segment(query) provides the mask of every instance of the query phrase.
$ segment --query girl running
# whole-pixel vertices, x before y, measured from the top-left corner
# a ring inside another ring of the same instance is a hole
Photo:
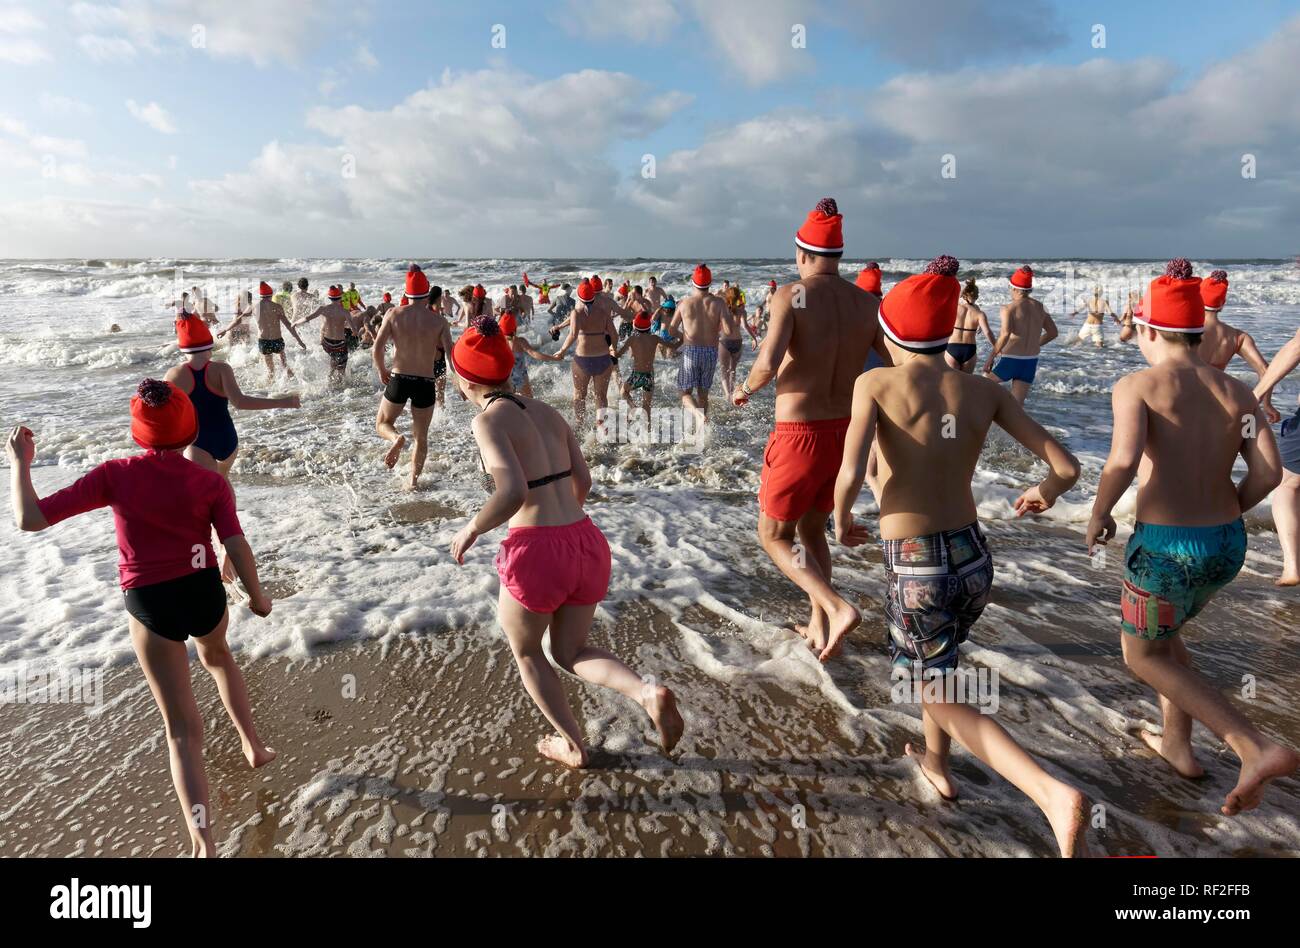
[[[191,841],[193,856],[215,856],[208,786],[202,757],[203,737],[202,718],[191,688],[186,640],[193,635],[200,660],[216,683],[226,710],[240,737],[244,755],[251,767],[261,767],[276,757],[256,733],[243,677],[226,642],[228,604],[208,535],[215,530],[249,595],[249,608],[260,617],[268,616],[273,605],[260,586],[254,556],[242,532],[230,486],[223,477],[186,459],[181,453],[198,435],[198,422],[192,402],[171,383],[146,378],[131,401],[131,435],[146,453],[105,462],[66,488],[41,499],[30,480],[35,448],[34,433],[24,427],[14,428],[8,440],[15,521],[21,531],[41,531],[73,516],[107,506],[113,508],[119,553],[119,570],[132,644],[166,727],[172,779]]]
[[[526,689],[558,734],[543,738],[536,747],[541,755],[578,769],[589,762],[583,733],[566,700],[561,680],[543,652],[542,640],[549,627],[552,656],[562,668],[590,682],[619,691],[645,709],[657,729],[665,752],[673,750],[685,727],[670,689],[647,684],[613,654],[586,644],[596,609],[607,593],[612,561],[606,538],[582,510],[592,480],[575,435],[559,413],[543,402],[511,393],[509,380],[515,355],[496,322],[488,317],[466,331],[452,348],[451,361],[464,397],[482,410],[471,424],[492,497],[454,538],[451,553],[459,565],[479,537],[508,522],[511,527],[494,561],[500,578],[499,619],[509,642]]]
[[[524,338],[519,335],[517,317],[512,313],[506,313],[501,318],[499,325],[508,342],[511,344],[514,355],[514,363],[509,380],[514,391],[531,398],[533,394],[528,373],[528,358],[532,358],[541,361],[559,362],[564,360],[558,355],[550,355],[536,349]]]

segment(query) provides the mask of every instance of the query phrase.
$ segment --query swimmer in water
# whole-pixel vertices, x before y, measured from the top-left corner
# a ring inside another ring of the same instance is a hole
[[[500,584],[498,613],[525,688],[557,733],[540,740],[536,748],[542,756],[574,769],[586,766],[589,758],[582,727],[574,717],[560,680],[542,645],[549,629],[550,653],[558,666],[593,684],[618,691],[644,709],[657,731],[665,754],[672,751],[684,732],[684,722],[669,688],[648,682],[608,651],[587,644],[596,609],[607,594],[612,560],[606,538],[583,510],[592,479],[575,434],[559,413],[543,402],[512,393],[509,378],[515,362],[513,350],[490,317],[465,332],[452,349],[451,362],[464,397],[481,410],[471,425],[491,497],[452,541],[451,555],[459,565],[480,537],[509,522],[510,529],[495,558]]]
[[[42,499],[34,489],[30,471],[36,448],[33,432],[22,426],[13,429],[8,440],[15,525],[22,531],[42,531],[76,515],[107,507],[113,508],[119,554],[119,576],[132,645],[164,723],[171,775],[194,857],[216,857],[208,781],[203,758],[203,717],[191,689],[187,638],[193,637],[199,659],[214,681],[225,709],[240,738],[244,759],[254,769],[272,762],[277,752],[266,746],[256,730],[244,678],[225,639],[229,618],[227,599],[208,536],[216,534],[248,594],[248,608],[259,617],[269,616],[273,604],[260,585],[255,559],[239,521],[232,490],[224,477],[186,459],[181,452],[198,435],[198,420],[193,405],[183,392],[162,380],[145,379],[131,402],[131,435],[145,453],[104,462],[66,488]]]
[[[979,290],[974,277],[968,280],[963,288],[952,335],[946,348],[946,358],[949,366],[972,374],[977,356],[976,333],[983,332],[991,346],[996,342],[985,313],[976,303],[979,297]]]
[[[383,460],[389,469],[396,467],[407,439],[397,431],[395,425],[409,401],[411,405],[412,427],[416,445],[412,462],[410,488],[417,489],[428,451],[428,433],[436,405],[442,405],[441,385],[445,382],[447,353],[452,345],[450,326],[440,312],[441,289],[430,286],[424,273],[414,264],[406,275],[406,305],[394,308],[383,319],[372,350],[372,357],[381,383],[385,388],[380,400],[376,421],[376,432],[391,445]],[[386,346],[391,341],[394,347],[391,372],[386,361]]]

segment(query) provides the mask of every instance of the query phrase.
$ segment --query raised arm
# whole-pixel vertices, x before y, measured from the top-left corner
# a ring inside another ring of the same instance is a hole
[[[852,416],[846,437],[840,470],[835,485],[834,525],[837,540],[848,547],[860,545],[869,539],[866,528],[855,525],[852,509],[860,493],[867,471],[870,448],[874,438],[877,421],[877,405],[870,391],[870,373],[864,373],[856,380],[853,397]]]
[[[39,497],[32,482],[30,471],[35,452],[34,435],[27,427],[19,426],[12,429],[7,446],[11,470],[11,499],[15,525],[20,530],[30,532],[46,529],[49,524],[39,507]]]
[[[1101,475],[1086,536],[1086,543],[1090,554],[1097,543],[1104,544],[1115,536],[1116,528],[1111,512],[1137,475],[1147,436],[1147,409],[1139,390],[1139,381],[1136,375],[1131,375],[1119,380],[1112,392],[1113,429],[1111,448]]]

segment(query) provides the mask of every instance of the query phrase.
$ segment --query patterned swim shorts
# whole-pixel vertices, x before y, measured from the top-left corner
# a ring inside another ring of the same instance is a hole
[[[894,666],[915,669],[920,662],[922,670],[954,670],[958,663],[958,648],[989,602],[994,574],[993,561],[977,522],[966,527],[917,538],[882,541],[887,581],[886,612],[890,658]]]
[[[641,390],[652,393],[654,391],[655,381],[653,372],[646,372],[634,371],[630,373],[627,384],[630,391]]]
[[[678,373],[677,386],[680,391],[687,392],[697,388],[707,391],[712,387],[718,361],[718,347],[686,345],[681,348],[681,362]]]
[[[1244,564],[1247,540],[1243,521],[1239,519],[1226,525],[1207,527],[1180,527],[1137,523],[1126,549],[1126,572],[1121,593],[1122,628],[1125,633],[1149,640],[1160,640],[1172,637],[1186,621],[1194,617],[1216,593],[1234,579]]]

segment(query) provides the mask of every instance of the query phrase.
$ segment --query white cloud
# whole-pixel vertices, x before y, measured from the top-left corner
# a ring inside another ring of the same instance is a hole
[[[31,65],[50,60],[51,56],[47,49],[37,41],[24,37],[19,38],[10,38],[0,41],[0,62],[5,62],[16,65]]]
[[[42,110],[48,113],[58,115],[88,115],[93,111],[89,105],[77,99],[56,94],[42,93],[38,101]]]
[[[673,0],[638,0],[632,3],[625,0],[567,0],[563,7],[550,18],[574,36],[613,38],[632,43],[658,43],[670,39],[683,20]]]
[[[78,45],[92,61],[99,63],[118,63],[134,59],[137,53],[135,46],[127,40],[119,37],[104,36],[95,34],[83,34],[77,38]]]
[[[131,115],[139,121],[164,134],[175,134],[177,130],[171,118],[163,107],[154,101],[142,106],[133,100],[129,98],[125,104]]]

